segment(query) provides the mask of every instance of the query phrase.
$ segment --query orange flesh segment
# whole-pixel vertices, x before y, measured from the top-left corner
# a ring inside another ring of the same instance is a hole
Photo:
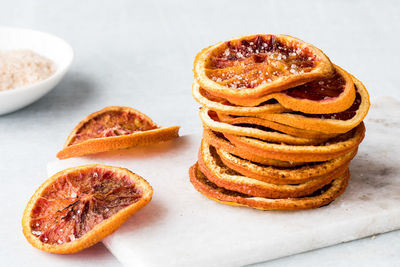
[[[309,72],[315,67],[316,57],[309,48],[298,48],[295,43],[285,44],[272,35],[259,35],[247,40],[237,40],[225,42],[224,49],[220,49],[212,54],[206,66],[206,73],[209,78],[218,83],[223,84],[231,88],[253,88],[262,84],[271,82],[278,78],[287,76],[293,74],[301,74]]]
[[[60,177],[50,186],[46,188],[42,195],[37,201],[32,211],[31,220],[31,224],[32,234],[38,237],[41,242],[49,244],[61,244],[73,241],[83,236],[98,224],[114,215],[126,207],[138,201],[142,196],[141,190],[125,175],[118,175],[111,171],[100,168],[95,168],[87,170],[71,173]]]
[[[159,127],[153,123],[148,122],[148,121],[136,114],[124,111],[109,111],[104,113],[100,114],[87,122],[85,124],[82,128],[78,130],[71,144],[77,144],[90,139],[107,137],[127,135],[137,132],[151,130]]]

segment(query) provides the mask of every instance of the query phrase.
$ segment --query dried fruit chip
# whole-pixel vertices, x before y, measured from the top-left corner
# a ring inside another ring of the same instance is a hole
[[[219,113],[224,113],[233,115],[244,116],[255,116],[264,114],[269,113],[281,113],[289,110],[285,108],[274,99],[271,99],[255,107],[248,107],[238,106],[231,103],[225,99],[220,97],[213,96],[208,92],[200,87],[195,79],[192,85],[192,94],[196,101],[202,105],[206,107]]]
[[[221,160],[216,151],[212,146],[203,141],[201,147],[199,154],[198,163],[199,168],[204,175],[206,175],[207,179],[220,187],[230,190],[256,197],[263,197],[275,199],[278,198],[289,198],[307,196],[328,184],[333,180],[339,177],[347,170],[349,162],[327,175],[321,176],[315,179],[302,183],[297,183],[293,185],[285,184],[275,184],[244,176],[227,167]]]
[[[271,166],[255,163],[245,159],[243,159],[221,149],[217,149],[217,153],[224,164],[231,169],[243,175],[253,179],[275,184],[297,184],[306,182],[324,176],[331,175],[335,170],[344,166],[350,162],[357,152],[357,149],[351,151],[340,157],[327,161],[310,163],[298,166],[294,168],[290,167],[284,168]]]
[[[341,112],[349,108],[353,104],[356,95],[353,81],[351,75],[344,70],[337,66],[336,65],[334,75],[326,77],[280,92],[271,94],[261,98],[255,103],[267,101],[270,99],[275,99],[285,108],[306,113],[315,114],[323,114]]]
[[[310,209],[320,207],[329,204],[343,193],[347,186],[350,175],[349,171],[347,171],[341,176],[319,190],[305,197],[297,198],[283,198],[275,199],[256,197],[223,188],[218,186],[209,180],[205,174],[203,174],[196,163],[189,170],[190,181],[198,192],[215,201],[225,204],[235,206],[245,206],[262,210],[295,210]]]
[[[195,99],[200,103],[213,110],[224,113],[249,116],[262,113],[280,113],[286,110],[290,110],[313,114],[322,114],[342,112],[347,109],[353,104],[356,94],[352,76],[338,66],[334,65],[335,69],[333,75],[315,80],[283,91],[265,95],[255,99],[251,98],[243,99],[239,102],[231,103],[226,99],[213,95],[202,88],[200,88],[196,81],[192,85],[192,93]]]
[[[142,145],[151,144],[172,139],[179,136],[179,126],[165,127],[158,126],[146,115],[132,108],[128,107],[111,106],[103,109],[88,116],[77,125],[68,137],[63,149],[57,155],[58,158],[62,159],[113,150],[122,149]]]
[[[327,138],[331,138],[339,135],[334,133],[330,134],[322,133],[317,131],[301,129],[297,128],[287,125],[271,121],[256,117],[234,116],[227,114],[218,113],[218,117],[221,121],[232,125],[243,126],[259,127],[263,128],[264,127],[273,129],[277,131],[282,132],[294,136],[302,137],[307,138],[321,138],[319,139]]]
[[[351,107],[344,111],[343,112],[327,114],[311,114],[296,112],[287,112],[279,114],[263,114],[258,117],[271,121],[282,124],[301,129],[321,132],[325,134],[340,133],[344,133],[349,131],[361,123],[367,114],[370,106],[369,96],[368,92],[362,83],[354,77],[352,77],[356,88],[356,97]]]
[[[329,138],[306,138],[293,136],[282,132],[280,132],[271,128],[253,124],[245,125],[232,125],[227,123],[221,122],[218,115],[215,112],[203,107],[199,113],[201,119],[205,127],[214,131],[226,134],[227,133],[235,135],[242,136],[251,137],[263,140],[280,143],[299,145],[303,145],[318,144],[328,139]]]
[[[223,135],[237,148],[260,157],[265,157],[282,161],[287,161],[316,162],[330,160],[338,157],[356,148],[363,140],[365,133],[365,127],[362,122],[359,126],[348,132],[328,140],[318,145],[308,145],[301,146],[282,144],[273,143],[257,139],[227,134]]]
[[[75,253],[96,243],[113,232],[132,215],[147,204],[152,198],[153,189],[144,179],[126,169],[101,165],[87,165],[64,170],[54,175],[43,183],[36,191],[30,200],[24,212],[22,222],[23,232],[28,241],[36,248],[49,252],[61,254]]]
[[[254,153],[250,150],[242,149],[237,147],[224,137],[224,135],[205,128],[203,132],[203,139],[208,143],[217,149],[221,149],[227,151],[232,154],[256,163],[273,166],[280,167],[290,167],[302,165],[305,163],[303,162],[288,161],[284,161],[268,158],[270,157],[261,156]]]
[[[240,105],[243,101],[247,102],[251,99],[257,99],[272,92],[282,91],[313,80],[331,75],[334,69],[328,58],[319,49],[296,38],[284,35],[259,34],[235,38],[226,42],[221,42],[202,51],[197,55],[194,64],[194,74],[200,86],[214,95],[226,98],[229,102]]]

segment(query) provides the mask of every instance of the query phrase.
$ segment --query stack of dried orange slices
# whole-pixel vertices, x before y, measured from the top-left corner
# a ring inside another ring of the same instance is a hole
[[[204,128],[204,132],[197,163],[190,168],[190,180],[198,191],[210,198],[226,204],[244,206],[267,210],[291,210],[316,208],[330,203],[345,190],[350,176],[348,165],[357,152],[358,146],[363,139],[365,132],[363,120],[367,113],[370,105],[368,92],[361,82],[341,68],[331,63],[329,59],[321,50],[299,39],[284,35],[259,34],[237,38],[211,46],[201,51],[196,57],[194,64],[195,77],[192,89],[194,98],[202,105],[200,115]]]

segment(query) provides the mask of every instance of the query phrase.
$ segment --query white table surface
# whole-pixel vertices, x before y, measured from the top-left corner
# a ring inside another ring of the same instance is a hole
[[[235,1],[231,0],[173,1],[37,1],[2,1],[0,11],[0,25],[31,28],[56,34],[71,44],[75,52],[75,60],[70,71],[56,89],[39,101],[20,111],[0,117],[0,170],[1,194],[0,260],[3,266],[91,266],[100,264],[104,267],[120,265],[101,243],[76,255],[63,256],[47,254],[32,248],[23,238],[20,222],[25,205],[34,191],[46,177],[46,163],[55,159],[55,154],[62,146],[67,136],[78,121],[88,114],[108,105],[128,105],[141,110],[162,125],[181,124],[183,133],[201,132],[201,125],[197,115],[199,105],[191,98],[192,64],[194,55],[202,48],[214,43],[238,35],[263,32],[288,34],[299,37],[319,47],[337,64],[345,68],[363,81],[369,90],[372,101],[378,96],[391,95],[400,98],[399,51],[400,1]],[[400,230],[380,235],[374,239],[368,238],[263,263],[256,266],[316,266],[322,264],[326,266],[400,266]]]

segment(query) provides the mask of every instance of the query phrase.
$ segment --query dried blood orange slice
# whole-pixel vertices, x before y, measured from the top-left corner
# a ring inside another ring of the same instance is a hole
[[[262,210],[295,210],[310,209],[320,207],[329,204],[343,193],[347,187],[350,174],[348,170],[342,175],[327,185],[308,196],[297,198],[281,198],[275,199],[258,197],[254,197],[250,195],[241,193],[223,188],[210,181],[204,173],[203,175],[197,163],[191,167],[189,171],[190,181],[198,192],[215,201],[225,204],[235,206],[245,206]]]
[[[207,109],[203,107],[200,111],[199,114],[204,126],[212,130],[217,132],[236,135],[240,136],[244,136],[256,138],[263,140],[274,142],[297,145],[306,145],[317,144],[321,143],[328,138],[306,138],[293,136],[282,132],[279,132],[271,128],[264,127],[259,125],[233,125],[221,122],[216,112]]]
[[[265,157],[277,160],[286,161],[316,162],[330,160],[345,154],[354,149],[360,144],[364,137],[365,133],[365,128],[362,122],[359,126],[348,132],[326,141],[318,145],[299,146],[273,143],[252,138],[238,136],[227,134],[223,134],[234,146],[242,150],[245,150],[260,157]]]
[[[370,106],[369,94],[363,84],[356,78],[352,77],[356,88],[356,97],[351,107],[344,111],[338,113],[324,114],[311,114],[296,112],[287,112],[279,114],[266,114],[255,115],[261,118],[282,124],[301,129],[321,132],[325,134],[329,134],[336,133],[336,134],[348,132],[355,127],[360,124],[367,114]]]
[[[226,98],[232,103],[240,105],[243,100],[247,103],[251,99],[255,100],[267,94],[291,88],[313,80],[331,75],[333,71],[333,67],[327,56],[317,48],[299,39],[284,35],[259,34],[235,38],[228,41],[219,43],[203,50],[197,55],[194,64],[194,74],[200,86],[214,95]]]
[[[199,99],[198,101],[212,109],[217,107],[216,111],[220,112],[234,114],[231,112],[240,109],[251,111],[257,111],[262,108],[268,108],[272,109],[272,104],[266,105],[266,103],[271,103],[275,100],[282,106],[280,110],[284,109],[303,112],[313,114],[321,114],[342,112],[347,109],[353,104],[355,97],[355,92],[354,83],[350,74],[334,64],[335,68],[334,73],[330,76],[319,79],[285,90],[281,92],[273,93],[254,99],[244,99],[239,103],[243,106],[238,106],[229,102],[228,100],[220,97],[214,96],[197,85],[193,89],[193,95]],[[269,113],[281,113],[279,109],[278,112],[266,112]],[[253,115],[248,113],[247,116]],[[230,105],[230,108],[225,107]]]
[[[179,126],[165,127],[161,127],[156,124],[146,115],[132,108],[128,107],[111,106],[103,109],[88,116],[77,125],[68,137],[63,149],[57,155],[58,158],[62,159],[113,150],[122,149],[142,145],[151,144],[172,139],[178,137]]]
[[[226,114],[218,113],[218,118],[223,122],[231,124],[231,125],[248,126],[255,127],[253,126],[261,127],[265,127],[269,128],[294,136],[306,138],[319,139],[331,138],[336,136],[339,134],[331,133],[333,134],[328,134],[316,131],[302,129],[283,124],[268,120],[263,119],[256,117],[234,116]]]
[[[250,195],[259,197],[274,198],[280,198],[299,197],[308,195],[316,191],[340,176],[345,172],[348,166],[348,161],[344,167],[335,169],[330,175],[326,175],[306,182],[293,185],[283,184],[275,184],[250,178],[242,175],[227,167],[220,159],[215,149],[205,142],[203,142],[199,154],[198,164],[201,171],[210,181],[223,188]]]
[[[296,166],[304,164],[304,162],[284,161],[278,160],[263,156],[258,155],[254,153],[250,150],[240,148],[229,142],[229,140],[225,138],[223,134],[217,132],[213,132],[213,131],[205,128],[203,134],[203,139],[208,143],[214,147],[218,149],[222,149],[242,158],[258,163],[266,165],[281,167],[289,167]]]
[[[337,66],[335,66],[335,70],[332,76],[320,79],[277,93],[272,94],[268,96],[275,99],[286,108],[296,111],[312,114],[321,114],[341,112],[349,108],[353,103],[355,99],[355,90],[353,81],[351,75],[344,70]]]
[[[259,115],[267,113],[281,113],[288,110],[285,108],[274,99],[270,99],[263,103],[258,106],[252,107],[248,107],[238,106],[231,103],[225,99],[220,97],[214,96],[209,93],[205,90],[201,88],[195,79],[192,86],[192,94],[196,101],[206,107],[219,113],[224,113],[233,115],[246,116],[252,116]]]
[[[101,165],[86,165],[64,170],[54,175],[44,182],[36,191],[27,205],[22,220],[23,232],[28,241],[35,247],[48,252],[62,254],[75,253],[96,243],[113,232],[132,215],[147,204],[152,198],[153,189],[144,179],[126,169]]]
[[[217,152],[220,158],[225,165],[235,171],[247,177],[274,184],[297,184],[306,182],[318,178],[330,175],[337,169],[346,166],[353,158],[357,154],[357,149],[347,153],[344,155],[328,161],[322,162],[315,162],[293,167],[288,167],[286,168],[270,166],[252,162],[241,158],[221,149],[216,149]]]

